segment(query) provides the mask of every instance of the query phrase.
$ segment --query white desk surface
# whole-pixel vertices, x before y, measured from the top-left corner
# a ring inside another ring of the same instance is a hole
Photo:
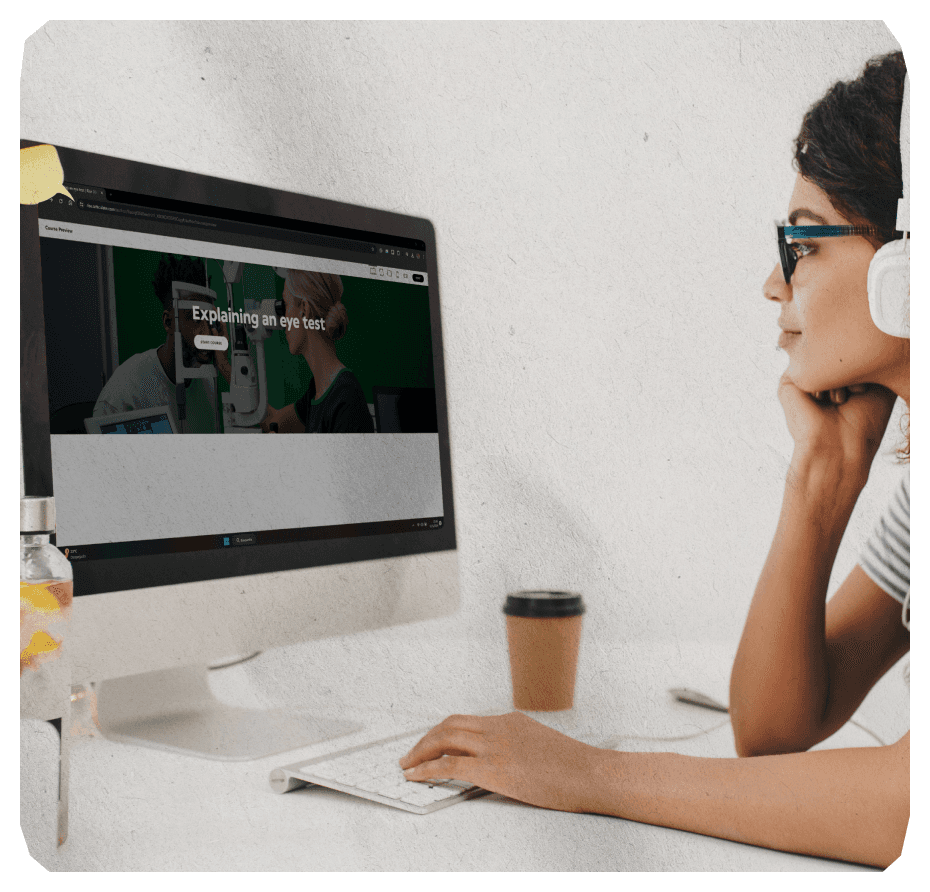
[[[865,869],[849,864],[798,856],[604,816],[562,813],[535,808],[493,794],[420,816],[313,786],[279,796],[270,790],[267,777],[273,767],[353,745],[368,735],[417,728],[429,722],[419,703],[436,719],[451,711],[509,711],[506,685],[497,684],[484,696],[464,689],[461,672],[414,678],[403,691],[403,655],[377,675],[396,690],[389,703],[375,679],[370,685],[371,699],[339,712],[369,723],[366,733],[251,762],[218,762],[112,743],[99,737],[78,737],[72,747],[69,839],[60,850],[53,845],[54,810],[52,774],[57,743],[49,725],[23,722],[23,832],[34,858],[51,871],[137,870],[296,871],[382,870],[529,871],[773,870],[844,871]],[[571,713],[553,714],[543,720],[595,744],[617,734],[672,736],[715,727],[724,715],[675,702],[665,693],[669,686],[688,684],[720,696],[730,657],[722,648],[652,643],[626,644],[631,660],[606,681],[609,690],[625,690],[636,702],[596,709],[590,692],[597,690],[597,658],[581,662],[576,707]],[[732,734],[728,727],[679,743],[626,740],[617,748],[671,750],[694,755],[733,756]],[[275,651],[240,667],[225,670],[217,695],[249,705],[255,679],[274,672]],[[398,642],[408,635],[441,642],[451,668],[475,645],[450,633],[455,618],[389,632]],[[875,742],[849,725],[827,745],[860,746]],[[286,649],[288,659],[315,645]]]

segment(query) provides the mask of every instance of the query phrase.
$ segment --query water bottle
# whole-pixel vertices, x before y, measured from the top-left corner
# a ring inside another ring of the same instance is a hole
[[[70,699],[71,678],[68,648],[73,590],[71,565],[59,549],[50,543],[50,535],[55,529],[54,499],[50,497],[26,497],[21,499],[20,580],[21,656],[21,717],[52,720],[61,718]]]
[[[23,497],[21,501],[20,584],[21,653],[20,662],[21,719],[48,720],[59,734],[57,843],[63,844],[67,836],[68,799],[67,795],[71,704],[71,662],[68,650],[73,592],[73,577],[70,563],[57,547],[51,544],[50,537],[55,530],[55,514],[54,499],[50,497]]]

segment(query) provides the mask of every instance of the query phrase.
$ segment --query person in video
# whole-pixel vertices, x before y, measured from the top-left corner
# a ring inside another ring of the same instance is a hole
[[[876,248],[895,238],[897,202],[903,191],[899,131],[906,68],[900,52],[870,61],[856,81],[837,84],[808,111],[795,145],[796,182],[788,209],[791,224],[868,227],[851,234],[800,239],[763,284],[763,295],[779,313],[780,343],[790,360],[777,389],[794,445],[777,531],[754,595],[731,675],[730,712],[738,758],[698,758],[669,753],[623,752],[596,748],[566,737],[519,713],[495,717],[451,716],[429,732],[400,762],[409,780],[458,779],[546,808],[611,815],[782,850],[886,867],[900,855],[909,819],[909,734],[887,746],[807,751],[844,725],[876,682],[909,650],[909,486],[906,468],[857,565],[826,605],[827,587],[837,550],[886,428],[897,396],[909,405],[909,339],[883,334],[870,317],[866,275]]]
[[[175,323],[172,301],[172,282],[204,283],[205,269],[202,259],[163,254],[151,285],[163,308],[162,319],[166,339],[160,346],[135,355],[121,363],[110,378],[99,395],[93,411],[94,416],[103,416],[140,409],[170,405],[178,418],[178,403],[176,390]],[[208,322],[194,319],[192,308],[180,308],[178,313],[184,366],[194,367],[215,362],[219,372],[229,381],[230,373],[229,361],[224,351],[206,351],[195,348],[196,335],[225,334],[225,326],[216,330],[210,328]],[[216,433],[215,413],[216,383],[214,379],[195,378],[185,380],[185,400],[186,408],[185,433]],[[203,300],[202,294],[193,295],[197,300]]]
[[[299,321],[287,328],[286,337],[290,354],[304,357],[313,375],[309,388],[293,405],[277,410],[270,406],[261,428],[268,433],[275,423],[278,432],[337,433],[374,433],[374,425],[361,385],[353,373],[343,365],[336,353],[335,342],[345,334],[348,324],[347,311],[341,300],[343,289],[341,278],[333,274],[289,269],[286,276],[283,294],[286,318]]]

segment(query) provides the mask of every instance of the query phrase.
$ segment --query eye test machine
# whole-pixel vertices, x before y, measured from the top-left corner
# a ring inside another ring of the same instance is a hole
[[[215,429],[228,433],[257,433],[268,408],[268,387],[264,342],[277,328],[276,324],[284,315],[284,300],[269,298],[257,301],[246,297],[241,312],[234,309],[232,285],[241,281],[243,262],[225,261],[222,266],[229,310],[222,315],[229,320],[228,331],[234,334],[231,338],[221,335],[217,321],[222,317],[217,308],[216,294],[208,287],[192,283],[172,282],[172,305],[174,317],[175,371],[177,401],[180,408],[186,403],[186,383],[197,378],[214,382],[211,389],[214,412]],[[195,335],[194,348],[231,354],[229,391],[222,394],[223,422],[221,426],[219,394],[216,387],[217,369],[214,363],[186,362],[187,352],[180,325],[181,309],[192,311],[194,321],[208,321],[210,328],[210,335]]]

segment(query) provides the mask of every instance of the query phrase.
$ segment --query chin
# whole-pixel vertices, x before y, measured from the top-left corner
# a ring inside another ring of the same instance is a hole
[[[807,393],[814,393],[842,388],[857,383],[860,379],[854,378],[847,372],[833,371],[822,369],[795,368],[793,363],[788,366],[787,373],[798,388]]]

